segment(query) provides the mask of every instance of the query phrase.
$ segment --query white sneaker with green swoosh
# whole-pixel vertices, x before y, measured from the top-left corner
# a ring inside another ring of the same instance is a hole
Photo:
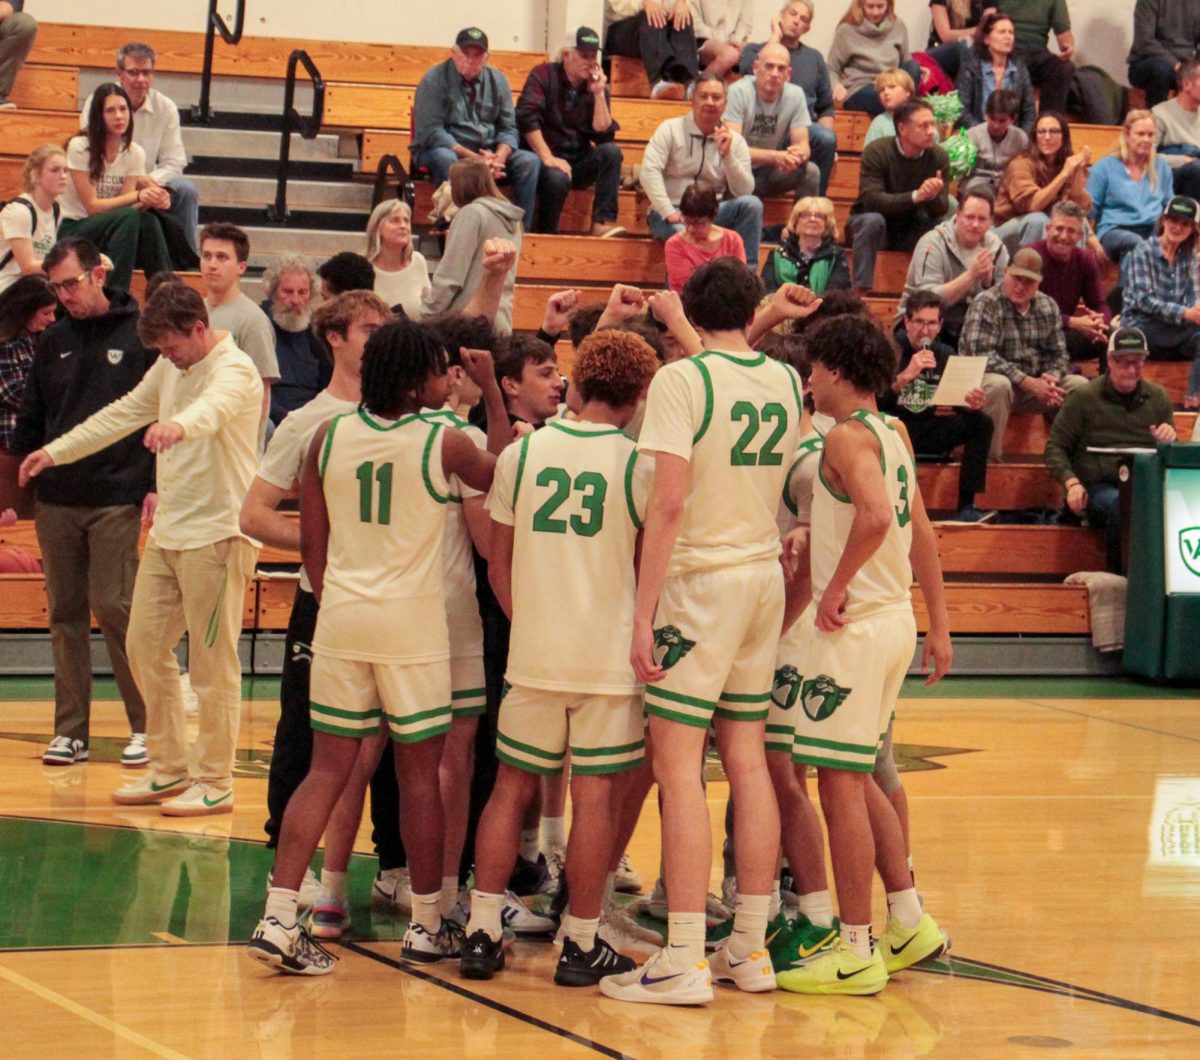
[[[233,789],[224,789],[195,781],[185,792],[161,804],[159,812],[166,816],[183,817],[204,816],[228,813],[233,812]]]
[[[163,778],[152,772],[117,789],[112,795],[113,802],[122,805],[152,805],[174,799],[189,790],[189,781],[187,777]]]

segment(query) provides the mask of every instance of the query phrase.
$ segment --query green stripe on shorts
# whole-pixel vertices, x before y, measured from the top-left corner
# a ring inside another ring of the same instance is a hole
[[[614,747],[598,748],[571,748],[572,762],[572,771],[583,775],[597,775],[625,771],[636,767],[644,760],[644,741],[637,741],[633,743]]]
[[[482,714],[486,712],[486,688],[453,691],[451,697],[451,706],[454,716],[466,716]]]
[[[666,719],[700,727],[707,727],[717,706],[714,701],[704,700],[652,686],[647,686],[645,690],[645,709],[648,714],[653,714]],[[653,700],[662,700],[661,704]]]
[[[414,743],[443,734],[449,730],[451,723],[451,709],[449,703],[438,707],[408,715],[402,718],[387,716],[387,722],[392,740],[401,743]]]
[[[566,752],[551,752],[514,740],[502,732],[497,732],[496,754],[498,758],[517,768],[542,775],[556,775],[562,771]]]

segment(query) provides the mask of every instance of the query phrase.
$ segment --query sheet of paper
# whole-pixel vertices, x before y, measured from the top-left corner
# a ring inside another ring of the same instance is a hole
[[[954,356],[948,358],[947,363],[930,404],[937,406],[965,406],[967,393],[981,386],[987,362],[987,357],[965,356]]]

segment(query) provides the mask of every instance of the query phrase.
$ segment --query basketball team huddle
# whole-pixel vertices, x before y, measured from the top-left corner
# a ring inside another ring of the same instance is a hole
[[[917,644],[910,585],[916,574],[929,617],[921,658],[931,684],[949,671],[952,655],[938,553],[903,424],[878,412],[875,396],[892,385],[898,355],[889,338],[867,317],[835,317],[808,328],[784,361],[755,350],[771,326],[812,313],[812,293],[789,284],[763,305],[760,281],[736,258],[720,258],[696,270],[681,292],[652,295],[647,307],[685,355],[663,366],[638,333],[602,328],[576,349],[567,411],[515,439],[488,351],[447,348],[430,326],[403,319],[380,325],[364,343],[361,402],[315,430],[299,480],[303,572],[319,602],[311,674],[312,764],[284,813],[265,912],[247,948],[252,958],[287,974],[331,973],[337,958],[321,943],[348,927],[343,882],[366,787],[388,742],[393,747],[412,894],[402,958],[423,963],[457,959],[462,978],[491,980],[513,957],[505,893],[522,845],[522,824],[544,778],[569,773],[572,827],[553,911],[560,925],[554,982],[634,1003],[709,1004],[715,983],[754,993],[877,994],[894,974],[945,952],[950,938],[924,909],[910,871],[907,807],[891,755],[892,714]],[[455,826],[438,796],[442,752],[459,719],[481,711],[483,639],[471,549],[485,558],[488,583],[512,628],[496,729],[497,779],[474,836],[474,886],[461,896],[445,852]],[[667,933],[640,967],[605,923],[614,881],[652,784],[658,783]],[[728,920],[710,916],[711,829],[703,775],[711,742],[729,779],[736,894]],[[341,887],[342,905],[316,907],[308,926],[299,917],[301,881],[323,836],[326,873]],[[882,935],[872,936],[872,872],[881,874],[889,910]],[[827,880],[824,831],[807,780],[815,768],[838,905]],[[464,396],[485,406],[487,434],[461,417]],[[781,864],[788,875],[792,909],[783,906]]]

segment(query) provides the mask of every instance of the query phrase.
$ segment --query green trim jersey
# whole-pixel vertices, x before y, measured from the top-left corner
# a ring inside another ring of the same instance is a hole
[[[800,381],[793,369],[762,354],[737,355],[718,351],[707,351],[663,367],[655,376],[648,393],[646,416],[637,446],[642,453],[664,452],[684,458],[690,463],[691,481],[683,519],[668,569],[667,577],[778,558],[781,549],[776,514],[791,455],[795,452],[802,412]]]
[[[443,535],[450,488],[442,467],[443,426],[412,414],[392,422],[360,410],[334,418],[326,436],[319,465],[330,524],[324,587],[313,644],[314,653],[358,661],[419,663],[448,659],[449,653],[443,586]]]
[[[640,690],[629,660],[635,590],[635,547],[652,484],[653,462],[637,453],[633,440],[615,427],[584,421],[553,421],[507,448],[499,458],[487,507],[496,522],[514,527],[512,575],[513,618],[506,679],[511,685],[555,691],[627,695]]]
[[[476,590],[476,582],[472,543],[463,510],[463,500],[482,495],[453,474],[450,478],[450,504],[446,516],[443,550],[445,580],[444,589],[451,657],[456,659],[483,656],[483,630]],[[420,416],[428,422],[455,427],[467,434],[479,449],[487,450],[487,439],[483,432],[448,408],[438,410],[424,410]]]
[[[780,505],[777,512],[777,523],[781,536],[800,526],[809,526],[811,522],[813,488],[824,443],[824,434],[814,428],[805,434],[798,443],[793,460],[786,477]]]
[[[911,611],[912,572],[910,554],[912,538],[911,503],[917,484],[915,463],[903,438],[893,425],[895,421],[876,412],[858,410],[847,418],[865,425],[879,441],[881,466],[894,516],[883,543],[852,578],[848,586],[845,612],[848,618],[860,618],[880,612],[899,609]],[[813,600],[817,606],[843,554],[854,518],[855,510],[850,498],[833,490],[824,474],[824,457],[822,453],[813,495],[811,549]]]

